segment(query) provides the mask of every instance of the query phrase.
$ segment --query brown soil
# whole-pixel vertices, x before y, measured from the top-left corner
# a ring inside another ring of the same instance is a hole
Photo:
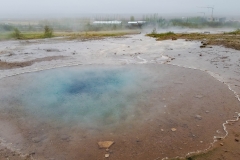
[[[191,157],[192,159],[193,160],[235,160],[239,159],[240,155],[240,149],[239,151],[240,143],[240,121],[236,121],[238,122],[232,122],[227,125],[227,129],[229,133],[227,137],[225,139],[219,140],[214,144],[214,146],[209,152]]]
[[[139,109],[135,116],[141,115],[127,125],[123,125],[116,129],[109,128],[95,130],[94,128],[79,128],[75,126],[62,126],[62,124],[47,123],[39,121],[36,117],[27,114],[19,107],[15,107],[1,111],[0,116],[1,121],[8,121],[18,129],[10,134],[12,139],[21,133],[24,141],[18,146],[22,148],[22,152],[28,154],[34,153],[33,158],[40,160],[43,159],[64,159],[81,160],[90,159],[88,160],[104,159],[106,153],[110,154],[109,159],[120,160],[127,159],[150,160],[161,159],[165,157],[185,156],[189,152],[205,149],[209,147],[215,135],[221,136],[225,135],[222,125],[227,119],[233,119],[235,111],[239,111],[239,102],[235,97],[232,91],[225,85],[204,72],[196,70],[188,69],[166,65],[141,65],[142,69],[145,67],[152,72],[157,73],[164,73],[163,79],[155,79],[153,83],[160,84],[147,91],[138,105]],[[97,143],[100,141],[110,141],[116,142],[109,150],[99,149]],[[6,79],[9,84],[14,78]],[[4,159],[5,155],[0,158]],[[239,158],[239,155],[234,155]]]
[[[66,56],[52,56],[50,57],[38,58],[30,61],[22,62],[8,62],[0,61],[0,70],[3,70],[16,68],[20,68],[33,65],[35,63],[46,61],[50,61],[55,60],[62,59]]]

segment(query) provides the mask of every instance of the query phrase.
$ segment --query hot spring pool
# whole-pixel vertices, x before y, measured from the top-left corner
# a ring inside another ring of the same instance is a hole
[[[139,117],[144,111],[141,110],[141,105],[143,108],[144,101],[149,98],[148,92],[157,86],[148,84],[153,82],[156,76],[151,75],[151,71],[141,68],[118,66],[96,66],[80,67],[73,67],[49,70],[40,72],[24,74],[13,78],[5,79],[1,84],[1,96],[2,108],[12,108],[19,109],[27,115],[30,115],[41,121],[45,121],[54,123],[72,125],[77,125],[83,127],[92,127],[117,126],[118,124],[127,123]]]

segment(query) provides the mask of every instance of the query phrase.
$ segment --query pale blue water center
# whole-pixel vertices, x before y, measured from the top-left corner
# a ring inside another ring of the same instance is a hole
[[[25,112],[43,120],[56,122],[59,123],[76,124],[84,126],[93,127],[111,125],[115,125],[132,118],[130,117],[135,114],[137,105],[141,99],[141,87],[146,78],[140,70],[122,67],[110,67],[97,66],[93,67],[75,67],[56,69],[26,74],[18,76],[18,78],[10,78],[8,83],[11,83],[11,87],[9,86],[1,87],[3,88],[2,93],[10,93],[0,97],[4,103],[5,107],[14,106],[22,107]]]

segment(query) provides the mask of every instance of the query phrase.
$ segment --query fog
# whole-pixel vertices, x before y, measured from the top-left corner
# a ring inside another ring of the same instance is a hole
[[[51,18],[74,17],[78,17],[85,16],[91,14],[135,14],[152,13],[156,13],[160,14],[164,16],[180,16],[191,15],[196,16],[200,14],[197,12],[205,12],[206,16],[211,16],[211,9],[203,8],[199,7],[214,6],[214,15],[217,16],[236,17],[234,16],[240,15],[239,4],[240,6],[240,1],[238,0],[225,1],[213,0],[210,1],[208,0],[195,1],[191,0],[148,0],[150,1],[142,0],[130,0],[132,1],[124,0],[100,0],[87,0],[89,1],[81,0],[70,0],[66,1],[60,0],[43,0],[39,1],[27,0],[1,0],[2,5],[0,5],[0,18]]]

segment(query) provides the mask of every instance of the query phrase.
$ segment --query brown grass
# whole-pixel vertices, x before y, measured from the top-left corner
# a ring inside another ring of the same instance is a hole
[[[199,33],[181,34],[174,33],[170,34],[169,33],[155,34],[150,34],[146,35],[154,38],[156,38],[157,41],[168,40],[175,38],[178,39],[192,40],[204,41],[207,42],[208,45],[221,45],[225,47],[234,49],[239,50],[240,50],[240,34],[238,34],[238,32],[230,32],[231,33],[217,34],[207,34]]]

